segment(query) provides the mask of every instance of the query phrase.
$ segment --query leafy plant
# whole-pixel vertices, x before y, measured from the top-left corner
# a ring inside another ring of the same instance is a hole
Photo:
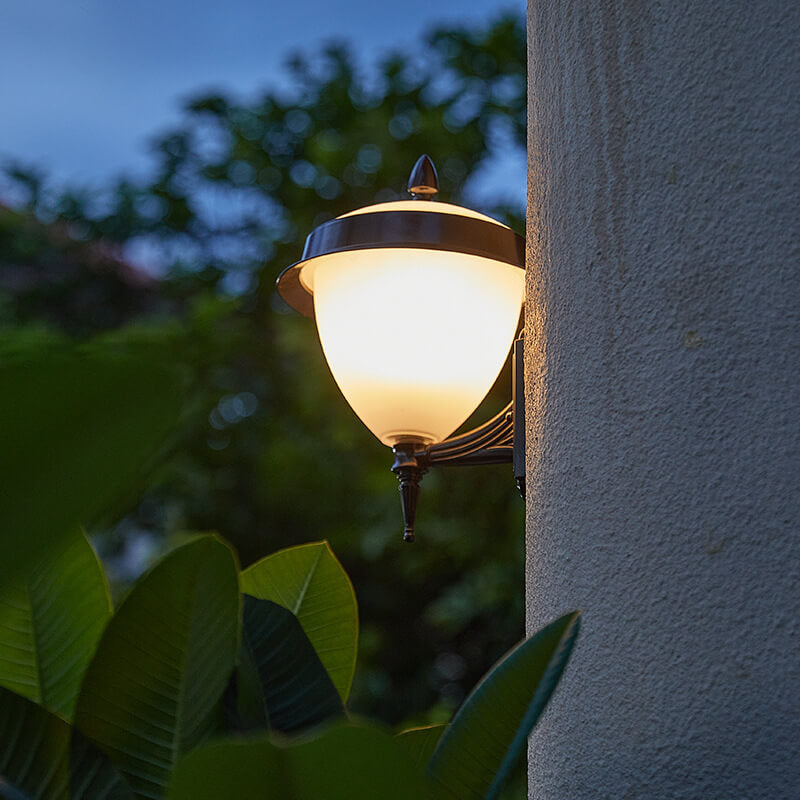
[[[71,346],[52,340],[45,344],[12,339],[0,342],[0,417],[3,437],[0,452],[0,556],[0,580],[25,567],[59,537],[64,536],[78,524],[95,522],[121,502],[135,500],[141,488],[144,471],[164,444],[177,421],[182,401],[182,378],[150,353],[144,358],[99,345]]]
[[[133,795],[127,783],[111,761],[78,732],[62,719],[34,703],[5,689],[0,688],[0,796],[7,800],[59,800],[69,798],[73,800],[133,800]]]
[[[284,733],[291,733],[315,726],[327,720],[345,714],[342,701],[316,650],[304,633],[296,615],[269,600],[261,600],[245,595],[242,625],[242,644],[236,682],[237,710],[244,722],[243,729],[267,728]]]
[[[48,551],[28,572],[27,581],[17,574],[0,589],[0,684],[71,720],[85,670],[111,613],[111,601],[104,573],[95,553],[82,531],[75,528],[49,545]]]
[[[243,571],[241,578],[242,591],[254,597],[279,603],[297,617],[305,633],[320,654],[321,659],[343,700],[347,700],[355,668],[358,638],[358,618],[355,594],[351,583],[326,541],[286,549],[262,559]]]
[[[244,798],[293,798],[297,800],[334,800],[359,797],[401,798],[426,796],[435,800],[495,800],[514,765],[522,756],[527,738],[553,692],[571,652],[579,627],[578,613],[563,616],[507,655],[473,692],[450,725],[411,730],[390,738],[382,728],[354,722],[330,727],[310,739],[291,741],[266,737],[242,741],[213,742],[189,755],[176,768],[167,797],[171,800],[209,800],[226,794]]]
[[[575,612],[563,616],[509,652],[482,681],[465,702],[438,742],[429,763],[429,772],[435,784],[437,797],[467,800],[482,798],[489,800],[495,799],[514,766],[522,756],[528,736],[544,710],[565,668],[579,630],[579,614]]]
[[[170,553],[135,585],[108,625],[89,666],[78,700],[74,725],[107,754],[122,771],[138,797],[159,798],[175,764],[180,757],[210,736],[217,726],[219,701],[235,663],[239,633],[238,569],[231,548],[216,537],[204,536]]]
[[[384,798],[388,800],[406,800],[425,796],[425,779],[422,770],[414,766],[408,755],[387,731],[373,726],[345,724],[333,726],[317,737],[293,743],[276,743],[267,737],[241,741],[216,742],[196,751],[179,764],[167,795],[170,800],[208,800],[229,796],[251,800],[342,800]]]
[[[355,797],[496,798],[564,669],[578,631],[578,614],[566,615],[509,653],[473,692],[450,725],[411,730],[392,737],[383,727],[347,720],[340,695],[322,659],[328,647],[337,653],[351,651],[357,612],[347,577],[325,541],[280,551],[240,574],[231,548],[215,535],[200,535],[168,554],[137,582],[106,625],[101,637],[66,637],[73,645],[80,640],[86,649],[74,663],[89,662],[78,693],[73,724],[8,689],[0,689],[0,795],[12,798],[160,798],[202,800],[224,796],[313,800]],[[64,556],[45,562],[56,578],[55,592],[96,587],[100,569],[83,532],[75,532]],[[48,652],[80,625],[83,606],[65,604],[61,625],[40,626],[32,657]],[[240,594],[240,588],[256,585],[261,593],[278,596],[298,611],[313,585],[313,610],[333,628],[321,637],[322,624],[312,625],[313,640],[294,612],[271,600]],[[0,685],[18,682],[18,667],[8,658],[0,660]],[[37,585],[45,571],[28,583]]]

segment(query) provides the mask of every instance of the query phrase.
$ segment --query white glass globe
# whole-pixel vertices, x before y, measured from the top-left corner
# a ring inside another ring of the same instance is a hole
[[[516,331],[524,294],[524,271],[514,266],[480,256],[437,250],[409,248],[377,248],[334,253],[311,259],[303,266],[299,279],[313,295],[314,309],[321,345],[334,378],[351,407],[379,440],[390,447],[401,440],[416,439],[427,444],[444,440],[475,410],[494,382],[507,357]],[[389,203],[360,209],[347,215],[395,210],[458,214],[501,224],[469,209],[437,202],[415,200]]]

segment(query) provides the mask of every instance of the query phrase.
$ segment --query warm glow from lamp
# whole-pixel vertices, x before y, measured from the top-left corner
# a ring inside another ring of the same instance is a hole
[[[517,328],[524,290],[524,270],[481,256],[438,250],[410,248],[382,248],[333,253],[312,259],[304,265],[299,279],[313,293],[314,311],[322,347],[335,380],[352,408],[379,440],[388,446],[413,437],[429,444],[444,440],[475,410],[493,384],[506,359]],[[460,207],[420,200],[384,204],[362,209],[355,213],[391,210],[424,210],[494,220]]]

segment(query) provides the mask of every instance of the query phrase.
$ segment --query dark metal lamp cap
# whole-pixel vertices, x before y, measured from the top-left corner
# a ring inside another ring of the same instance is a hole
[[[408,182],[408,191],[413,198],[432,200],[439,191],[439,184],[437,171],[431,158],[424,153],[417,161],[411,171]]]
[[[299,277],[308,263],[316,259],[354,251],[406,248],[410,250],[439,251],[476,256],[523,269],[525,265],[524,239],[502,223],[480,214],[445,203],[430,202],[438,191],[438,178],[432,160],[424,154],[418,160],[411,172],[408,186],[414,202],[398,201],[382,203],[352,212],[328,221],[311,231],[307,237],[301,260],[285,269],[278,278],[278,289],[283,299],[292,307],[308,317],[314,317],[313,290]]]

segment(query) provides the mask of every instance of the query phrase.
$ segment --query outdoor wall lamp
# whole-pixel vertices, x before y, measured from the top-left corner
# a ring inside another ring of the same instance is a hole
[[[423,154],[412,169],[407,188],[412,199],[364,207],[319,225],[308,235],[301,260],[283,271],[277,281],[279,293],[290,306],[316,321],[322,348],[335,380],[350,406],[377,438],[392,449],[395,457],[392,469],[399,479],[404,522],[404,541],[414,541],[414,525],[420,480],[430,466],[512,462],[519,490],[524,494],[524,431],[522,379],[522,336],[515,341],[524,295],[524,240],[509,228],[487,216],[459,206],[434,201],[439,179],[431,159]],[[492,387],[514,342],[512,400],[505,409],[481,426],[460,436],[447,438],[474,411]]]

